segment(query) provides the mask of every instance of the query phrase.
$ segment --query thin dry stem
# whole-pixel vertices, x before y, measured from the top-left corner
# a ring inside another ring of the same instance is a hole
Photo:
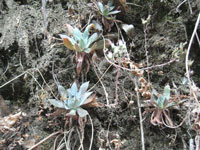
[[[92,148],[93,141],[94,135],[94,128],[92,119],[90,115],[88,114],[91,124],[91,128],[92,126],[91,131],[92,131],[91,136],[90,145],[89,150],[93,149]]]
[[[110,65],[102,75],[95,84],[95,85],[91,87],[88,91],[91,91],[102,79],[107,72],[111,67],[113,65]]]
[[[173,129],[175,129],[183,125],[183,124],[188,117],[188,112],[180,124],[176,126],[171,126],[167,125],[163,119],[162,117],[162,123],[167,127]]]
[[[146,62],[148,68],[149,66],[149,59],[148,55],[147,42],[147,36],[148,24],[150,23],[148,23],[144,25],[144,30],[143,28],[144,32],[144,39],[145,45],[144,46],[145,50]],[[148,82],[150,82],[150,77],[149,72],[147,72],[148,78]]]
[[[107,106],[111,106],[110,105],[108,97],[108,94],[105,87],[98,74],[95,68],[96,66],[98,69],[98,66],[97,66],[93,63],[95,66],[93,66],[94,70],[95,73],[98,78],[98,79],[102,86],[105,94]]]
[[[187,51],[186,56],[186,60],[185,64],[186,68],[186,73],[189,83],[190,91],[191,93],[194,97],[198,105],[199,103],[199,102],[195,93],[193,89],[192,82],[190,78],[189,63],[189,56],[193,40],[194,40],[194,37],[197,31],[200,20],[200,13],[199,13],[195,26],[194,31],[193,29],[193,33],[190,40]]]
[[[142,150],[145,150],[145,144],[144,137],[143,122],[141,109],[140,102],[140,97],[138,92],[136,90],[137,98],[137,103],[139,111],[140,125],[141,136]],[[134,80],[135,88],[138,88],[137,82],[135,77]]]
[[[46,84],[50,91],[53,96],[56,97],[52,91],[51,87],[48,85],[42,74],[38,68],[31,68],[27,70],[15,77],[7,82],[0,86],[0,89],[14,81],[24,75],[27,74],[31,75],[32,77],[43,91],[45,91],[43,88],[34,76],[31,72],[31,71],[35,71],[34,70],[38,72],[39,72],[39,73],[45,84]]]
[[[32,150],[45,142],[52,137],[58,134],[59,133],[61,133],[61,131],[56,131],[58,132],[55,132],[51,134],[47,137],[42,140],[27,150]]]
[[[117,72],[115,80],[115,104],[116,106],[119,102],[118,89],[118,82],[120,81],[118,81],[120,73],[120,68],[117,68]]]

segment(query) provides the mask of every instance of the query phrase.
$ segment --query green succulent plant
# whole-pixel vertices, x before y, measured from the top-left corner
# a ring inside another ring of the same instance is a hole
[[[74,82],[71,88],[70,88],[66,90],[63,86],[59,85],[58,86],[58,91],[60,95],[63,100],[51,99],[49,99],[49,102],[56,107],[61,108],[63,108],[69,111],[68,115],[73,116],[77,115],[81,117],[84,117],[89,114],[88,113],[85,109],[81,108],[82,105],[87,104],[87,101],[86,101],[92,93],[93,92],[87,92],[88,86],[89,86],[89,82],[86,82],[81,85],[79,91],[76,82]]]
[[[101,15],[108,19],[112,19],[113,18],[109,16],[112,15],[119,13],[121,11],[115,10],[114,11],[115,6],[111,6],[113,5],[113,0],[109,0],[107,4],[107,5],[104,6],[101,2],[98,2],[97,4],[99,8]]]
[[[167,85],[164,87],[164,91],[163,94],[161,94],[159,95],[156,90],[153,89],[153,99],[156,107],[161,110],[165,109],[175,104],[173,103],[175,102],[169,102],[170,98],[170,87],[171,86]]]
[[[70,35],[71,33],[72,37],[66,36],[68,35],[59,34],[60,36],[63,40],[64,45],[71,50],[76,50],[74,51],[89,53],[95,50],[96,46],[95,40],[96,42],[99,37],[97,33],[92,34],[89,38],[89,32],[91,28],[95,28],[95,25],[93,24],[89,24],[91,25],[88,25],[83,33],[77,28],[73,28],[72,26],[68,25],[67,26],[68,30],[70,30]]]

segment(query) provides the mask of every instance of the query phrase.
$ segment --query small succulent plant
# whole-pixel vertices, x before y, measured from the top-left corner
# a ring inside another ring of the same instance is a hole
[[[107,56],[109,59],[114,60],[118,59],[119,58],[123,58],[125,55],[127,51],[127,48],[125,43],[120,40],[119,39],[117,47],[116,45],[113,44],[115,43],[111,43],[111,50],[113,50],[109,52]]]
[[[156,107],[161,110],[165,109],[175,104],[173,102],[169,103],[170,97],[170,87],[171,86],[167,85],[164,87],[164,91],[163,94],[161,94],[159,95],[156,90],[153,90],[153,99]]]
[[[107,19],[112,19],[111,15],[114,15],[120,12],[121,11],[115,10],[114,11],[115,6],[111,6],[113,5],[113,0],[109,0],[107,4],[107,5],[104,6],[101,2],[98,2],[97,4],[99,8],[101,15]]]
[[[89,53],[95,50],[96,45],[95,40],[96,42],[99,37],[97,33],[92,34],[89,38],[89,32],[91,28],[95,28],[95,25],[93,24],[88,25],[83,33],[77,28],[74,28],[68,24],[67,25],[68,30],[70,30],[70,35],[71,33],[72,37],[70,37],[66,35],[60,34],[60,36],[63,40],[64,45],[71,50],[76,50],[74,51]]]
[[[70,116],[74,116],[78,114],[78,116],[83,117],[84,117],[88,115],[88,112],[84,109],[80,107],[83,105],[88,104],[88,102],[87,100],[92,93],[93,92],[87,92],[88,86],[89,86],[89,82],[86,82],[81,85],[79,91],[76,82],[74,82],[71,88],[70,88],[66,90],[63,86],[59,85],[58,86],[58,91],[60,95],[62,100],[53,99],[49,99],[49,102],[56,107],[61,108],[63,108],[69,111],[68,115]]]

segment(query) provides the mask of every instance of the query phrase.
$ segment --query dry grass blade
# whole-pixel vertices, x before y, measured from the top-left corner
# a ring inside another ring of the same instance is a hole
[[[56,131],[58,132],[55,132],[51,134],[47,137],[42,140],[27,150],[33,150],[34,149],[45,142],[52,137],[62,132],[60,131]]]

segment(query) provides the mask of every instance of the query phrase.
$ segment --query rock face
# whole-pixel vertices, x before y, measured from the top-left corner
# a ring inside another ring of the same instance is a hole
[[[76,72],[76,65],[73,63],[75,52],[71,51],[64,47],[61,38],[60,40],[58,34],[67,34],[66,24],[77,27],[82,31],[86,25],[94,21],[99,24],[101,28],[105,28],[101,21],[101,17],[92,1],[86,0],[77,1],[71,0],[36,0],[0,0],[0,101],[1,117],[18,112],[26,112],[27,115],[22,115],[12,128],[13,130],[0,130],[0,149],[6,148],[11,149],[27,149],[21,144],[20,146],[20,138],[24,142],[34,139],[33,145],[50,134],[63,128],[66,122],[64,114],[56,117],[46,117],[46,114],[54,113],[55,109],[46,100],[52,97],[58,97],[54,76],[58,82],[67,88],[75,81],[81,83],[86,81],[90,81],[91,88],[95,84],[93,90],[96,94],[97,100],[104,104],[113,104],[117,98],[119,103],[114,107],[108,107],[87,109],[92,118],[94,126],[94,140],[92,149],[107,149],[110,147],[113,149],[134,150],[141,149],[140,141],[140,130],[138,109],[134,84],[132,80],[135,76],[122,69],[117,70],[115,66],[110,66],[102,51],[101,57],[97,57],[92,64],[88,73],[79,77]],[[126,43],[130,59],[137,64],[142,64],[147,67],[146,60],[146,56],[148,56],[148,66],[152,66],[166,63],[173,59],[177,60],[163,67],[149,70],[149,79],[153,88],[160,90],[168,83],[171,85],[175,84],[180,87],[178,93],[181,94],[189,95],[189,89],[182,86],[181,80],[183,79],[185,72],[185,53],[197,19],[200,8],[200,3],[196,0],[183,3],[179,0],[137,0],[133,1],[129,0],[117,0],[114,4],[117,9],[121,10],[121,13],[117,14],[116,19],[118,20],[109,33],[99,30],[98,33],[107,36],[116,35],[111,41],[117,44],[118,38],[123,39]],[[144,127],[145,143],[146,149],[172,149],[181,150],[184,146],[188,145],[189,137],[187,132],[188,126],[184,125],[176,131],[179,133],[174,136],[175,130],[167,128],[163,129],[151,125],[149,116],[142,116],[147,118],[143,123]],[[200,58],[199,41],[195,39],[192,46],[190,56],[191,64],[192,78],[197,86],[200,86],[199,70]],[[186,109],[174,109],[170,111],[172,119],[176,125],[184,118]],[[91,131],[91,125],[88,120],[84,129],[84,137],[83,144],[86,150],[90,147]],[[134,34],[127,35],[125,29],[120,28],[123,24],[134,27]],[[48,150],[54,145],[50,139],[48,142],[40,146],[41,149]],[[71,139],[71,143],[77,141],[78,133],[73,133]],[[141,100],[143,113],[145,110],[146,104],[145,100]],[[146,20],[151,14],[151,18],[147,24],[143,24],[141,19]],[[73,149],[78,149],[80,143],[78,142]],[[144,78],[148,78],[147,72],[144,72]],[[197,32],[200,37],[200,27]],[[193,139],[196,135],[191,133]],[[76,126],[79,123],[72,123]]]

